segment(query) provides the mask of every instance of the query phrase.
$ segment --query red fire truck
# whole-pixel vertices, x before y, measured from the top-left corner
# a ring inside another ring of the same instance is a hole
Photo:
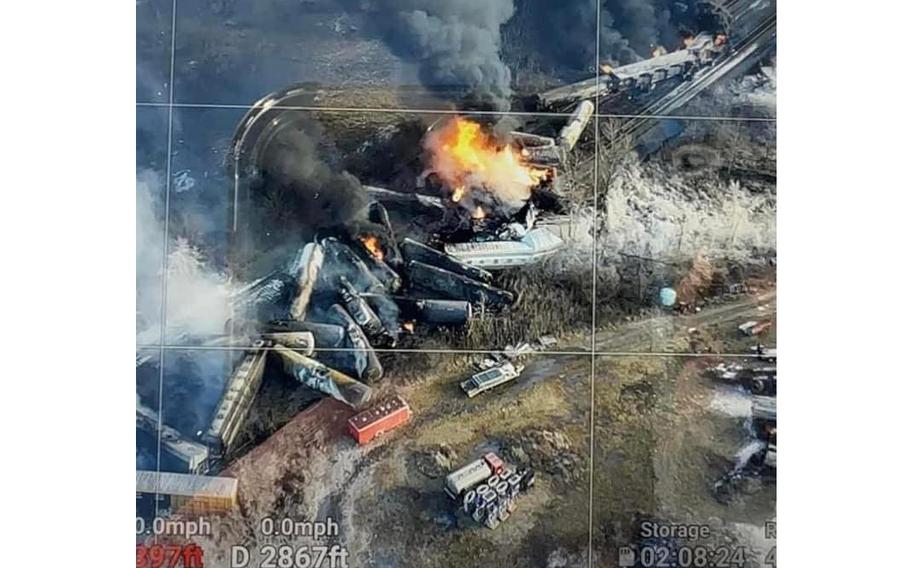
[[[395,428],[408,421],[412,414],[409,405],[400,397],[393,398],[374,406],[355,415],[348,420],[349,431],[351,435],[359,445],[364,445],[384,433]]]

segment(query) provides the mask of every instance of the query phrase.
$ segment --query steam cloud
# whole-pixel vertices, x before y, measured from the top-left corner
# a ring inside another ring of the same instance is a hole
[[[432,87],[451,86],[467,88],[471,97],[481,104],[490,106],[497,110],[506,110],[510,107],[511,85],[511,73],[500,57],[501,34],[499,28],[510,19],[514,12],[513,0],[375,0],[372,5],[379,31],[385,40],[400,57],[418,62],[421,81]]]

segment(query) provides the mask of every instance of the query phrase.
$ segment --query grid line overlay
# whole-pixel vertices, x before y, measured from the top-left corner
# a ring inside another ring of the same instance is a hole
[[[598,350],[598,320],[597,322],[599,244],[601,212],[599,208],[600,180],[601,119],[663,120],[668,119],[691,121],[759,122],[776,123],[778,117],[742,116],[697,116],[678,114],[647,114],[647,108],[640,113],[619,114],[601,113],[599,85],[601,77],[600,60],[602,2],[597,2],[595,49],[595,110],[591,120],[594,126],[593,196],[594,218],[592,253],[590,348],[561,351],[538,351],[531,358],[589,356],[591,367],[590,379],[588,492],[589,496],[587,558],[587,567],[594,568],[594,498],[597,360],[601,357],[680,358],[757,357],[756,353],[704,353]],[[136,346],[137,350],[156,350],[159,355],[156,466],[158,481],[155,497],[155,515],[159,514],[159,498],[164,408],[164,380],[167,353],[183,351],[248,351],[252,346],[177,345],[167,342],[168,279],[170,238],[170,218],[175,109],[198,110],[206,109],[239,110],[248,111],[258,105],[177,102],[175,90],[178,0],[172,0],[167,102],[136,101],[136,108],[162,108],[167,110],[167,140],[166,144],[163,249],[161,263],[160,318],[159,343]],[[361,113],[539,117],[569,117],[572,112],[468,111],[410,108],[370,108],[323,106],[291,106],[273,105],[276,110],[296,110],[317,113]],[[492,348],[488,349],[373,349],[379,353],[423,353],[437,355],[466,355],[495,353],[503,350]],[[238,168],[235,167],[232,181],[235,204],[233,208],[232,231],[238,228]],[[317,348],[316,352],[355,351],[359,349]],[[258,348],[269,351],[272,347]]]
[[[698,353],[655,351],[634,351],[600,350],[583,349],[579,350],[548,351],[544,350],[534,352],[529,356],[536,357],[577,356],[582,355],[641,357],[646,356],[662,358],[706,358],[727,357],[750,358],[757,359],[761,356],[753,352],[714,352]],[[136,350],[148,350],[164,348],[169,351],[222,351],[226,352],[255,350],[260,351],[273,351],[279,349],[273,346],[263,346],[259,347],[250,345],[229,346],[154,344],[152,345],[137,345]],[[503,352],[505,350],[496,348],[484,349],[447,349],[419,348],[411,349],[389,348],[374,348],[370,350],[379,353],[390,353],[415,354],[422,353],[440,355],[485,355]],[[360,348],[313,348],[314,352],[330,353],[334,352],[341,353],[362,352],[367,350]]]
[[[167,120],[167,134],[165,168],[165,189],[163,235],[161,291],[160,332],[159,336],[161,344],[159,352],[158,413],[156,459],[156,475],[155,516],[159,516],[162,440],[163,420],[164,382],[166,355],[167,309],[168,258],[169,242],[170,200],[173,133],[173,114],[176,38],[177,0],[173,0],[171,7],[171,36],[169,66]],[[158,535],[154,536],[154,542],[158,542]]]
[[[592,296],[591,317],[592,321],[590,362],[591,366],[589,420],[589,430],[588,515],[588,533],[587,550],[588,568],[593,568],[594,483],[595,417],[597,322],[597,278],[599,227],[600,212],[598,207],[599,187],[600,143],[600,97],[599,92],[600,70],[600,54],[602,2],[597,2],[594,63],[595,87],[595,98],[594,102],[595,114],[592,118],[594,125],[594,140],[593,191],[594,219],[592,253]]]
[[[473,116],[505,116],[551,118],[558,117],[568,118],[572,113],[568,112],[524,111],[511,111],[457,110],[410,107],[385,108],[377,107],[318,106],[308,105],[280,105],[276,104],[267,106],[271,110],[284,110],[323,113],[417,114]],[[592,115],[592,120],[600,118],[649,119],[671,119],[691,121],[758,122],[777,122],[777,117],[745,116],[724,116],[669,114],[625,113],[603,113],[598,110]],[[149,101],[135,103],[138,108],[164,108],[224,110],[249,110],[267,107],[261,104],[190,103],[166,103]]]

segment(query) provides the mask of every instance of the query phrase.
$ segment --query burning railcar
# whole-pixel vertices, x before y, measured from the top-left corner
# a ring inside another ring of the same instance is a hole
[[[562,108],[582,100],[593,100],[599,97],[624,92],[647,92],[672,79],[689,79],[697,72],[714,64],[730,51],[726,34],[703,32],[697,35],[684,37],[683,44],[679,49],[669,52],[661,46],[655,46],[651,58],[616,67],[605,63],[601,65],[599,77],[552,89],[538,95],[538,103],[543,107]]]
[[[277,368],[304,385],[356,408],[365,407],[384,371],[377,349],[396,347],[403,337],[419,342],[418,331],[469,326],[474,316],[508,310],[519,294],[498,284],[497,270],[539,261],[566,246],[561,234],[538,220],[566,212],[553,180],[593,117],[594,107],[588,100],[580,103],[568,120],[547,135],[509,130],[461,115],[439,122],[422,134],[423,172],[415,172],[413,186],[393,189],[361,185],[358,179],[316,157],[315,124],[293,109],[297,90],[292,88],[257,102],[238,127],[227,161],[235,179],[229,263],[245,268],[235,274],[250,283],[234,293],[222,343],[254,345],[226,388],[205,439],[219,457],[229,452],[262,378],[265,358],[280,362]],[[262,231],[250,224],[264,222],[256,207],[265,190],[272,205],[287,197],[290,216],[280,240],[263,248]],[[314,210],[297,217],[301,199],[310,200]],[[331,208],[338,198],[345,199],[340,212]],[[327,193],[341,192],[323,203]]]

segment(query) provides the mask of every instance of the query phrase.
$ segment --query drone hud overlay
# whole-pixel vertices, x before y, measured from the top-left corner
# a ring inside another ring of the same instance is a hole
[[[760,567],[776,565],[776,4],[767,0],[137,0],[136,568],[355,567]]]

